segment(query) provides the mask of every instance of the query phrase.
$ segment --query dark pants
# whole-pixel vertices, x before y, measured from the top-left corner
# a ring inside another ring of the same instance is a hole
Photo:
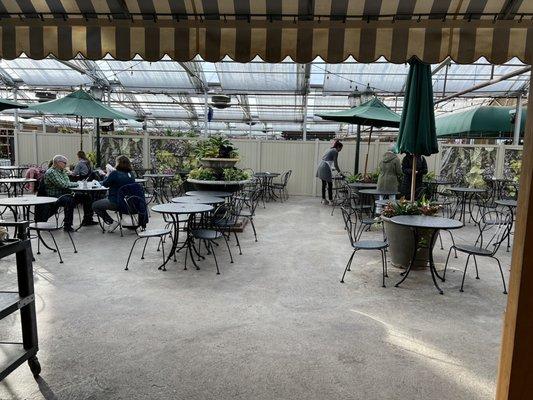
[[[102,218],[105,223],[109,224],[113,223],[113,220],[106,210],[110,210],[115,211],[118,209],[116,204],[110,201],[110,200],[106,198],[93,202],[92,207],[93,211],[101,218]]]
[[[322,182],[322,198],[325,199],[326,199],[326,183],[327,185],[328,193],[328,197],[330,201],[332,200],[333,196],[333,192],[332,181],[329,181],[321,180]]]
[[[53,206],[51,211],[54,215],[59,207],[64,207],[64,227],[72,227],[74,210],[77,204],[82,204],[84,212],[83,221],[92,221],[93,214],[92,205],[92,199],[90,196],[82,195],[77,195],[73,197],[71,196],[65,196],[58,198],[57,202]]]

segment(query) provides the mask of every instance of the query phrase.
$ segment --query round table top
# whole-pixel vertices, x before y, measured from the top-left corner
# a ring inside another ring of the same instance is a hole
[[[499,182],[513,182],[513,180],[508,178],[497,178],[493,177],[492,180],[492,181]]]
[[[152,207],[152,211],[159,213],[172,214],[185,214],[200,213],[207,212],[213,210],[213,206],[204,204],[190,204],[166,203],[164,204],[159,204]]]
[[[0,183],[11,183],[15,184],[20,183],[28,183],[37,182],[37,180],[33,178],[1,178],[0,181]]]
[[[517,200],[507,199],[499,199],[501,200],[496,200],[495,203],[499,205],[504,206],[515,208],[517,207]]]
[[[29,167],[19,166],[0,166],[0,170],[21,170],[26,169]]]
[[[107,187],[99,186],[95,187],[89,186],[85,188],[81,187],[77,186],[79,187],[75,187],[71,188],[71,190],[81,192],[92,192],[103,191],[107,191],[108,189]]]
[[[486,192],[486,189],[477,188],[463,187],[452,187],[448,189],[455,192],[468,193],[481,193]]]
[[[396,195],[400,192],[396,191],[388,191],[373,189],[366,189],[362,190],[359,190],[359,194],[380,195]]]
[[[355,182],[353,183],[348,183],[348,187],[349,186],[353,188],[373,188],[377,187],[377,183],[356,182]]]
[[[449,185],[454,183],[454,182],[449,180],[443,179],[437,179],[433,180],[424,180],[423,182],[427,184],[444,185]]]
[[[58,199],[54,197],[38,196],[20,196],[22,197],[0,198],[0,206],[31,206],[43,204],[48,204],[55,203]]]
[[[147,181],[147,179],[141,178],[135,178],[135,183],[146,183]]]
[[[174,203],[193,204],[206,204],[210,205],[215,204],[220,204],[225,202],[225,199],[220,197],[210,196],[205,196],[182,196],[173,198],[170,200]]]
[[[274,172],[258,172],[253,174],[255,175],[253,176],[258,177],[276,177],[280,175],[280,173]]]
[[[147,173],[149,174],[144,174],[143,177],[148,178],[172,178],[176,175],[170,174],[159,174]]]
[[[218,191],[211,191],[207,190],[205,191],[191,191],[185,192],[186,196],[209,196],[223,198],[231,197],[234,194],[230,192]]]
[[[400,225],[418,228],[439,229],[457,229],[463,227],[463,223],[459,221],[452,219],[447,218],[430,216],[420,215],[402,215],[390,218],[392,222]]]

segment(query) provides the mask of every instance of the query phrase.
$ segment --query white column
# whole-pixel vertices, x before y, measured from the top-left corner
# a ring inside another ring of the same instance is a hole
[[[43,134],[46,133],[46,122],[45,117],[43,114],[42,121],[42,130]]]
[[[515,145],[519,145],[520,129],[521,124],[522,104],[522,96],[521,92],[518,96],[517,101],[515,118],[514,131],[513,144]]]
[[[146,128],[146,125],[143,125],[143,160],[144,168],[150,168],[150,141],[149,134]]]
[[[302,140],[305,141],[307,140],[307,127],[306,123],[307,119],[307,96],[304,96],[303,113],[303,120],[302,127],[303,135]]]

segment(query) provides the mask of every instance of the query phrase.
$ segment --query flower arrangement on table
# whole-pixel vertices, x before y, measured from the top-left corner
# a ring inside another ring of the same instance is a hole
[[[418,215],[433,216],[438,213],[442,206],[432,203],[424,197],[418,201],[412,202],[407,200],[403,198],[395,202],[389,202],[382,210],[382,215],[388,218],[400,215]]]
[[[379,170],[370,173],[364,174],[361,173],[353,174],[346,176],[346,181],[349,183],[361,182],[364,183],[377,183],[377,182],[379,175]]]

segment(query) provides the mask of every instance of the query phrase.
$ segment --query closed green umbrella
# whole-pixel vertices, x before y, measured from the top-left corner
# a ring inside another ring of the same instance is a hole
[[[396,147],[397,153],[409,153],[413,155],[413,162],[411,184],[411,201],[414,201],[415,195],[416,167],[416,156],[421,155],[428,156],[439,152],[438,146],[435,125],[432,79],[430,65],[421,62],[416,59],[409,61],[410,67],[405,87],[406,89],[398,137]]]
[[[100,166],[100,141],[99,118],[114,119],[135,119],[135,116],[123,113],[112,108],[95,99],[88,93],[80,89],[62,98],[47,102],[30,105],[28,109],[45,113],[65,115],[69,115],[92,118],[97,118],[96,147],[96,153],[97,165]]]

